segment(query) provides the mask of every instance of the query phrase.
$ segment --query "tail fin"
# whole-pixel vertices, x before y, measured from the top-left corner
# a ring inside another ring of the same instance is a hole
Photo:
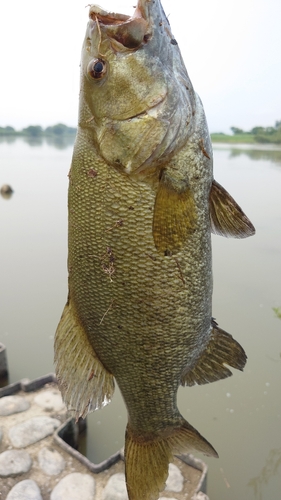
[[[129,500],[157,500],[160,492],[164,489],[166,480],[168,475],[168,466],[174,454],[185,453],[197,450],[209,456],[219,457],[217,453],[211,445],[186,421],[182,418],[177,426],[166,428],[162,434],[151,436],[147,439],[139,435],[135,435],[129,425],[127,426],[125,442],[125,453],[126,481]]]

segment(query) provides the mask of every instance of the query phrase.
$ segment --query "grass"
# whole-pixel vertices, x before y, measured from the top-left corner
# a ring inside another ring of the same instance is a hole
[[[280,319],[281,319],[281,307],[277,308],[273,307],[273,310],[276,316]]]
[[[236,143],[250,143],[248,144],[256,143],[254,139],[254,135],[252,134],[239,134],[229,135],[221,133],[213,133],[212,132],[211,137],[212,142]]]

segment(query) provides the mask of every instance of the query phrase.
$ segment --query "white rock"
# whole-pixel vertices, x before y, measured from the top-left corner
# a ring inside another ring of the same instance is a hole
[[[175,499],[174,497],[160,497],[159,500],[177,500],[179,499]]]
[[[66,476],[56,485],[51,494],[50,500],[93,500],[95,493],[95,482],[92,476],[88,474],[73,473]]]
[[[197,493],[194,497],[193,495],[192,500],[209,500],[209,497],[205,494],[201,492]]]
[[[39,487],[38,486],[33,480],[23,480],[15,485],[10,491],[7,497],[6,496],[6,500],[42,500],[42,498]]]
[[[0,445],[3,437],[3,431],[1,427],[0,430]]]
[[[59,411],[66,407],[65,406],[62,400],[61,394],[58,392],[54,390],[49,390],[38,394],[34,399],[34,402],[39,406],[43,408],[48,411]]]
[[[7,396],[0,399],[0,415],[3,416],[7,416],[12,414],[21,412],[25,411],[30,408],[30,404],[24,397],[16,396]]]
[[[17,425],[10,428],[9,433],[9,437],[12,444],[15,448],[22,448],[34,443],[44,438],[53,433],[56,428],[60,425],[60,421],[52,418],[42,416],[44,417],[34,417],[22,423]]]
[[[39,466],[46,474],[51,475],[55,475],[60,474],[64,470],[65,466],[65,461],[62,455],[54,449],[45,447],[40,450],[38,454]]]
[[[183,488],[183,483],[184,479],[179,469],[179,468],[175,465],[171,463],[169,465],[169,474],[166,482],[166,486],[165,490],[168,491],[177,492],[181,492]]]
[[[27,472],[30,470],[32,463],[31,457],[26,451],[22,450],[7,450],[0,454],[0,477],[15,476]]]
[[[104,489],[103,494],[103,500],[128,500],[128,496],[126,486],[124,473],[117,473],[113,475],[112,475],[108,481]]]

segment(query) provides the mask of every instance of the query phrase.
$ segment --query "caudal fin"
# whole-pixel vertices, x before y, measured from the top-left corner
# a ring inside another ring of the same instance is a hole
[[[194,451],[199,451],[209,456],[219,457],[217,453],[210,443],[204,438],[186,421],[182,418],[177,426],[169,427],[165,429],[163,433],[147,439],[139,435],[135,435],[129,425],[127,426],[125,442],[125,459],[126,481],[129,500],[157,500],[161,491],[165,489],[165,482],[167,478],[169,462],[172,460],[173,454],[188,453]]]

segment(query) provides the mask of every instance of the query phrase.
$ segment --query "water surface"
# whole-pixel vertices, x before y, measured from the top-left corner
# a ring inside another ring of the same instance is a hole
[[[233,335],[245,348],[249,359],[243,374],[235,370],[234,377],[205,386],[180,389],[178,399],[181,412],[214,446],[220,454],[220,459],[205,459],[209,466],[208,491],[211,500],[274,500],[281,495],[281,407],[280,390],[281,368],[281,321],[272,309],[281,307],[281,149],[262,146],[246,146],[214,145],[215,177],[235,198],[255,225],[257,232],[255,237],[244,240],[225,239],[217,236],[213,237],[214,296],[213,313],[221,327]],[[0,198],[0,284],[0,339],[7,347],[11,383],[27,376],[31,379],[53,371],[53,336],[66,299],[67,289],[67,178],[72,152],[72,145],[66,144],[28,143],[18,139],[12,142],[0,141],[0,186],[6,182],[14,188],[14,195],[9,199]],[[123,446],[126,412],[118,390],[113,403],[88,417],[89,429],[85,445],[87,455],[94,461],[99,461]]]

